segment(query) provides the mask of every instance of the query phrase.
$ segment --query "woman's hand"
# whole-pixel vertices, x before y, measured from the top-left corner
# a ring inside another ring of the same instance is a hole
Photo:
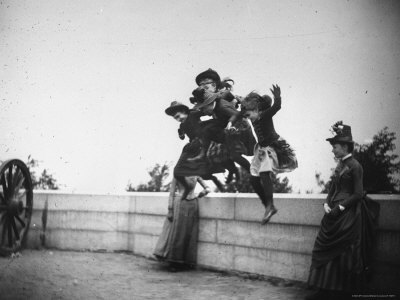
[[[281,96],[281,91],[279,86],[277,85],[273,85],[273,87],[274,88],[270,89],[275,99],[276,98],[280,98]]]
[[[331,211],[331,209],[327,203],[324,203],[324,209],[326,214],[329,214]]]

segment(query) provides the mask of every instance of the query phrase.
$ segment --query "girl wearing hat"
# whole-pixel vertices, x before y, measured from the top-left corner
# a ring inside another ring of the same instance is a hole
[[[209,69],[203,72],[196,76],[195,81],[199,88],[206,90],[210,92],[217,92],[221,90],[229,90],[233,87],[232,86],[229,82],[235,83],[232,79],[226,78],[225,77],[222,81],[218,73],[214,70],[210,68]]]
[[[201,112],[197,110],[191,110],[185,105],[174,100],[169,107],[165,110],[166,114],[171,116],[180,123],[178,131],[179,138],[183,140],[187,134],[190,142],[184,146],[182,153],[174,169],[174,177],[187,189],[182,193],[182,197],[186,197],[190,190],[185,177],[192,176],[200,176],[206,180],[212,180],[218,188],[219,190],[223,191],[223,184],[212,174],[224,172],[226,168],[229,172],[228,177],[232,177],[233,173],[238,173],[236,166],[232,160],[226,160],[218,164],[211,164],[205,159],[200,159],[195,162],[188,161],[189,158],[199,154],[202,148],[199,138],[201,130],[200,120]],[[208,187],[205,189],[207,193],[211,191]]]
[[[308,299],[326,299],[330,297],[337,299],[356,289],[363,269],[363,264],[361,246],[361,228],[362,224],[361,203],[363,196],[363,169],[359,162],[351,155],[354,148],[350,126],[344,124],[340,121],[331,126],[336,136],[327,139],[332,146],[332,151],[338,163],[332,178],[332,183],[326,200],[323,207],[325,213],[321,222],[321,226],[315,242],[312,254],[312,261],[308,281],[309,285],[318,289],[317,293],[305,298]]]
[[[205,121],[201,123],[201,137],[202,147],[200,153],[196,156],[189,159],[192,162],[203,159],[206,155],[208,149],[212,141],[219,143],[224,144],[228,147],[229,156],[248,172],[250,168],[250,164],[242,155],[249,155],[251,151],[250,149],[254,146],[255,142],[251,129],[247,122],[241,118],[239,111],[235,108],[233,103],[229,102],[225,99],[229,91],[221,91],[216,93],[212,93],[205,90],[196,89],[193,92],[196,104],[193,109],[197,109],[206,115],[213,116],[213,119]],[[233,126],[237,125],[239,130]]]
[[[209,69],[197,75],[195,79],[197,85],[199,90],[202,90],[214,93],[222,91],[229,92],[224,94],[224,99],[229,102],[233,102],[233,103],[237,109],[241,98],[240,96],[235,96],[230,92],[234,83],[234,81],[228,77],[221,79],[218,73],[214,69],[209,68]],[[196,98],[191,98],[191,102],[195,105]]]
[[[293,150],[287,142],[276,133],[273,122],[273,116],[281,109],[281,97],[279,85],[274,86],[271,90],[274,96],[274,102],[271,107],[272,100],[268,95],[261,96],[257,93],[253,92],[246,96],[242,102],[242,114],[251,120],[258,139],[258,143],[254,149],[254,156],[251,164],[250,171],[251,176],[250,180],[254,190],[258,195],[265,208],[265,212],[262,220],[262,224],[268,223],[270,219],[277,211],[273,203],[273,192],[272,173],[279,173],[293,171],[297,166],[297,160]]]

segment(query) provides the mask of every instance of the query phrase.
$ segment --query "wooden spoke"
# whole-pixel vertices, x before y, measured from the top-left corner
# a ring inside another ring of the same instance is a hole
[[[17,165],[15,172],[13,180],[13,190],[15,195],[18,195],[20,189],[24,180],[23,174],[22,173],[19,167]]]
[[[5,237],[7,226],[8,225],[7,218],[4,218],[2,232],[1,241],[1,245],[3,245],[5,241]]]
[[[6,201],[7,201],[8,195],[8,190],[6,185],[5,174],[2,174],[1,179],[0,179],[3,190],[3,193]]]
[[[19,221],[23,228],[24,227],[26,226],[24,221],[22,220],[20,216],[17,215],[15,216],[18,221]]]
[[[6,201],[2,193],[0,193],[0,202],[5,205],[6,205]]]
[[[5,219],[7,215],[7,213],[6,215],[5,213],[1,215],[0,218],[0,225],[3,223],[5,223]]]
[[[11,249],[12,245],[12,231],[11,224],[10,220],[6,223],[8,223],[8,245]]]
[[[12,183],[15,188],[18,178],[21,174],[20,168],[17,166],[15,166],[15,170]]]
[[[13,165],[11,164],[8,169],[7,185],[9,191],[11,194],[12,188],[12,183]],[[11,196],[10,194],[9,196]]]
[[[16,240],[19,240],[20,238],[19,233],[17,229],[16,222],[15,224],[15,220],[12,216],[11,221],[11,225],[13,229],[15,237],[16,237]]]
[[[25,178],[21,176],[19,180],[18,180],[14,190],[15,195],[18,195],[21,188],[25,182]]]
[[[26,190],[24,190],[24,192],[20,195],[18,195],[18,200],[21,201],[21,199],[25,197],[26,195]]]

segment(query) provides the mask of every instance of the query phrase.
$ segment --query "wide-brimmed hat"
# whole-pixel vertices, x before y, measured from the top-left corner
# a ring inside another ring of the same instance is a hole
[[[337,121],[332,127],[332,131],[335,135],[335,136],[331,138],[327,138],[326,141],[328,141],[332,144],[337,143],[335,142],[342,143],[354,143],[353,139],[352,138],[351,128],[349,125],[345,125],[342,121]]]
[[[197,85],[199,85],[202,80],[207,79],[211,79],[215,81],[216,83],[220,83],[221,81],[220,77],[216,71],[209,68],[209,69],[203,72],[198,75],[197,75],[195,80]]]
[[[216,100],[220,95],[219,93],[214,93],[207,91],[203,90],[195,89],[192,93],[194,97],[190,98],[192,103],[196,103],[193,109],[200,109],[210,104]]]
[[[173,101],[167,109],[165,109],[165,113],[168,115],[173,116],[179,111],[184,111],[185,113],[189,113],[189,108],[185,105],[177,101]]]

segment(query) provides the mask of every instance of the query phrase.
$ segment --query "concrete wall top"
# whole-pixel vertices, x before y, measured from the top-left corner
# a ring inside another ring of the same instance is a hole
[[[168,193],[140,192],[127,192],[116,194],[70,193],[63,191],[45,191],[35,190],[34,195],[34,208],[41,211],[44,207],[47,200],[49,210],[60,211],[86,211],[131,213],[155,215],[165,215],[167,211]],[[251,193],[211,193],[206,197],[200,200],[200,217],[204,219],[212,219],[233,220],[253,222],[260,222],[264,210],[260,201],[256,195]],[[275,204],[279,211],[270,222],[272,223],[298,225],[304,225],[319,226],[324,213],[322,205],[326,199],[326,194],[274,194]],[[369,195],[372,199],[376,200],[381,204],[380,229],[400,231],[400,195]]]

